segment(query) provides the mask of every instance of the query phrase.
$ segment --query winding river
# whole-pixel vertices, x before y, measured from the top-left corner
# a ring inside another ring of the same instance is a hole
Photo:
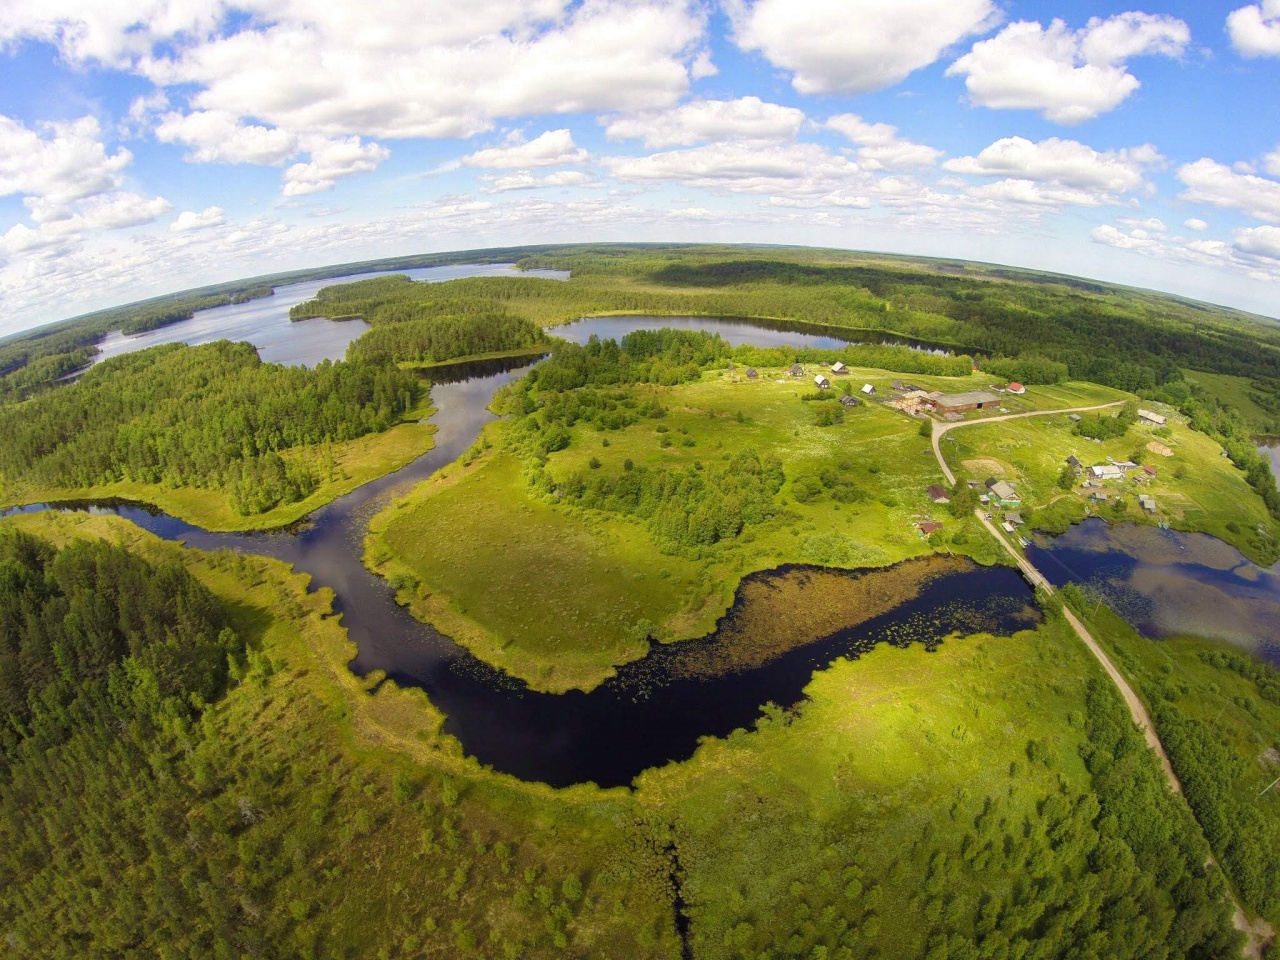
[[[529,369],[528,359],[455,365],[430,372],[437,432],[433,449],[399,471],[365,485],[320,509],[291,529],[264,532],[215,534],[141,504],[39,504],[19,509],[23,512],[57,509],[116,514],[161,537],[202,549],[232,549],[282,560],[311,575],[313,586],[333,589],[336,609],[359,651],[350,668],[363,676],[380,669],[401,685],[421,687],[447,718],[445,730],[458,739],[466,753],[502,772],[558,786],[591,781],[603,786],[628,785],[641,770],[690,757],[703,736],[723,736],[754,723],[766,703],[788,708],[800,702],[810,678],[838,658],[856,656],[878,642],[934,644],[951,633],[1011,633],[1039,620],[1030,589],[1011,568],[984,569],[964,559],[910,561],[887,571],[848,572],[796,567],[753,575],[743,583],[734,606],[709,637],[653,650],[590,693],[543,694],[492,668],[397,605],[390,585],[366,570],[360,557],[369,518],[394,498],[462,455],[493,416],[486,408],[495,391]],[[555,334],[584,342],[588,336],[618,337],[633,329],[674,321],[626,317],[585,321],[555,330]],[[811,600],[830,608],[833,597],[847,617],[802,620],[784,643],[777,639],[771,603],[793,617]],[[763,345],[827,346],[841,343],[825,336],[757,328],[751,341]],[[742,343],[751,329],[745,322],[692,317],[675,323],[721,333]]]
[[[397,605],[390,585],[366,570],[360,557],[369,518],[396,497],[462,455],[493,416],[486,408],[495,391],[530,368],[526,358],[454,365],[430,371],[437,432],[433,449],[407,466],[334,501],[288,530],[237,534],[213,533],[137,504],[38,504],[21,510],[65,509],[117,514],[161,537],[206,550],[227,548],[282,560],[311,575],[314,587],[332,588],[335,608],[359,650],[350,668],[362,677],[380,669],[401,685],[421,687],[447,718],[445,727],[475,759],[500,771],[557,786],[592,781],[602,786],[628,785],[642,770],[691,757],[701,737],[718,737],[752,725],[768,702],[788,709],[801,701],[810,678],[840,657],[855,657],[878,642],[935,644],[949,634],[1010,633],[1039,620],[1030,589],[1011,567],[981,568],[967,560],[940,557],[906,562],[888,570],[852,572],[793,566],[746,577],[729,612],[706,638],[653,649],[590,693],[542,694],[489,666]],[[1085,581],[1100,589],[1141,630],[1155,636],[1192,630],[1229,639],[1276,658],[1265,639],[1280,636],[1280,573],[1260,570],[1214,539],[1089,521],[1053,541],[1039,541],[1028,552],[1052,579]],[[663,325],[717,332],[733,343],[838,348],[844,341],[780,325],[708,318],[612,317],[583,320],[552,332],[577,342]],[[1188,619],[1197,609],[1215,611],[1205,624]],[[195,337],[214,338],[205,322],[192,329]],[[273,304],[287,316],[289,296]],[[234,318],[238,307],[217,308]]]

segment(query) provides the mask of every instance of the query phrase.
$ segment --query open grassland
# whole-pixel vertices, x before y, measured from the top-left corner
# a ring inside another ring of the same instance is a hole
[[[1276,384],[1271,381],[1256,381],[1248,377],[1186,369],[1182,372],[1188,382],[1199,387],[1225,405],[1235,409],[1247,420],[1256,433],[1272,435],[1280,432],[1280,397],[1276,393]]]
[[[942,452],[956,473],[981,481],[992,475],[1017,483],[1024,513],[1031,511],[1031,525],[1060,530],[1063,521],[1079,519],[1091,512],[1108,519],[1149,523],[1166,522],[1175,529],[1208,533],[1231,543],[1255,559],[1267,556],[1259,538],[1280,536],[1280,528],[1270,516],[1265,504],[1212,438],[1192,430],[1177,415],[1169,417],[1169,435],[1157,435],[1155,428],[1135,423],[1123,437],[1098,442],[1076,434],[1067,416],[1045,416],[973,426],[949,432],[941,443]],[[1122,461],[1136,458],[1156,468],[1157,475],[1138,484],[1142,471],[1133,471],[1125,481],[1105,482],[1101,487],[1085,490],[1080,477],[1069,492],[1058,485],[1067,457],[1074,455],[1086,466],[1106,463],[1107,456]],[[1154,515],[1139,508],[1136,494],[1144,493],[1156,499],[1158,510]],[[1153,442],[1164,445],[1174,453],[1168,458],[1146,449]],[[1088,504],[1088,493],[1106,492],[1108,503]]]
[[[412,611],[491,662],[543,690],[590,689],[610,676],[615,666],[643,655],[648,635],[668,642],[707,634],[727,609],[743,575],[787,563],[809,563],[843,567],[880,567],[939,548],[999,563],[997,549],[969,517],[955,519],[927,499],[926,487],[942,479],[916,421],[873,402],[845,410],[843,423],[820,427],[820,410],[834,408],[835,400],[803,402],[812,385],[772,368],[749,381],[742,369],[709,371],[695,382],[674,387],[638,385],[627,389],[641,402],[655,400],[668,410],[660,420],[642,419],[620,430],[598,431],[586,422],[573,427],[568,447],[551,455],[545,469],[556,483],[582,471],[593,476],[620,476],[630,468],[669,471],[705,469],[731,454],[750,449],[781,458],[787,480],[776,499],[774,516],[716,544],[687,550],[664,546],[635,518],[537,499],[505,443],[506,422],[489,426],[470,463],[456,463],[374,518],[366,552],[367,563],[394,583]],[[837,499],[818,478],[823,472],[857,491],[855,499]],[[894,376],[883,371],[854,370],[849,383],[882,382],[887,390]],[[943,521],[943,530],[926,543],[915,526],[926,517]],[[948,378],[921,377],[942,385]]]
[[[113,930],[116,938],[80,944],[79,955],[110,955],[121,941],[202,956],[216,953],[192,944],[239,943],[260,957],[678,957],[679,949],[670,903],[669,863],[625,791],[602,792],[590,787],[555,791],[487,773],[461,755],[456,741],[439,733],[442,718],[421,693],[357,677],[345,667],[355,648],[331,612],[329,591],[306,593],[307,579],[276,561],[180,549],[113,517],[39,514],[0,520],[54,541],[106,537],[149,559],[176,557],[223,602],[251,651],[243,679],[207,710],[187,739],[187,752],[155,759],[168,785],[154,797],[142,773],[107,796],[86,796],[68,780],[41,804],[60,842],[55,873],[24,888],[41,906],[14,916],[15,901],[0,900],[10,938],[0,955],[49,956],[87,909],[103,924],[134,917],[138,927]],[[153,868],[181,883],[204,884],[200,907],[178,918],[187,945],[170,940],[151,944],[157,921],[139,903],[141,890],[155,890]],[[113,823],[115,893],[96,894],[83,887],[77,836],[95,835],[101,823]],[[73,782],[96,784],[106,760],[90,761]],[[144,808],[159,834],[134,822]]]
[[[1185,791],[1242,903],[1275,927],[1280,927],[1280,879],[1274,869],[1280,858],[1280,783],[1267,789],[1280,775],[1280,677],[1276,671],[1225,645],[1191,637],[1155,642],[1145,639],[1106,606],[1084,599],[1075,605],[1090,618],[1090,627],[1145,701]]]
[[[382,433],[366,435],[349,441],[284,450],[283,459],[307,467],[320,481],[315,491],[300,501],[279,505],[263,513],[247,515],[237,512],[226,490],[123,481],[80,488],[36,487],[18,482],[0,488],[0,507],[39,502],[118,499],[154,505],[167,513],[206,530],[224,532],[279,528],[295,522],[322,506],[368,482],[398,470],[432,449],[436,426],[425,421],[434,411],[427,399],[406,417],[406,421]]]

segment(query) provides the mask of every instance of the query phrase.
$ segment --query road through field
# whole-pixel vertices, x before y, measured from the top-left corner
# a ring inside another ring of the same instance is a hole
[[[1145,706],[1125,678],[1076,615],[1064,605],[1064,616],[1122,696],[1134,721],[1159,759],[1172,790],[1181,795],[1182,788],[1166,752],[1157,734]],[[1029,417],[1089,412],[1121,405],[1122,401],[1086,407],[1037,411],[945,424],[933,421],[932,448],[939,465],[949,484],[955,484],[955,477],[942,454],[939,441],[945,434],[955,429]],[[1247,940],[1243,956],[1251,960],[1263,957],[1266,948],[1274,939],[1274,930],[1262,917],[1251,923],[1239,902],[1232,893],[1235,927],[1245,933]],[[980,509],[974,513],[992,536],[996,538],[1012,558],[1032,586],[1052,595],[1055,591],[1051,583],[996,527]]]

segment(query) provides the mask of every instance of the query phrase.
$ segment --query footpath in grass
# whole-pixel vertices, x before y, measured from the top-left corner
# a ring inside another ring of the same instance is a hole
[[[1186,796],[1244,906],[1280,928],[1280,877],[1275,868],[1280,859],[1280,784],[1272,785],[1280,775],[1280,671],[1223,643],[1189,637],[1150,642],[1104,605],[1078,594],[1076,606],[1088,615],[1091,629],[1145,701]]]

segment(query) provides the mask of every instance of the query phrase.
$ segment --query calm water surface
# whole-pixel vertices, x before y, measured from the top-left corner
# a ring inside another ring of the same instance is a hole
[[[370,328],[363,320],[334,321],[324,318],[289,321],[289,308],[313,298],[322,287],[401,273],[416,281],[437,282],[477,276],[530,276],[567,280],[567,271],[519,270],[512,264],[473,264],[366,273],[277,287],[273,296],[196,312],[190,319],[138,335],[127,336],[115,331],[98,344],[100,352],[94,362],[157,345],[182,342],[193,346],[223,339],[251,342],[265,362],[312,367],[325,360],[342,360],[349,344]]]
[[[1157,638],[1189,633],[1231,642],[1280,666],[1280,566],[1266,569],[1251,562],[1232,546],[1205,534],[1179,532],[1130,523],[1113,524],[1094,518],[1078,524],[1059,537],[1037,537],[1026,554],[1056,586],[1075,581],[1095,591],[1144,635]]]

